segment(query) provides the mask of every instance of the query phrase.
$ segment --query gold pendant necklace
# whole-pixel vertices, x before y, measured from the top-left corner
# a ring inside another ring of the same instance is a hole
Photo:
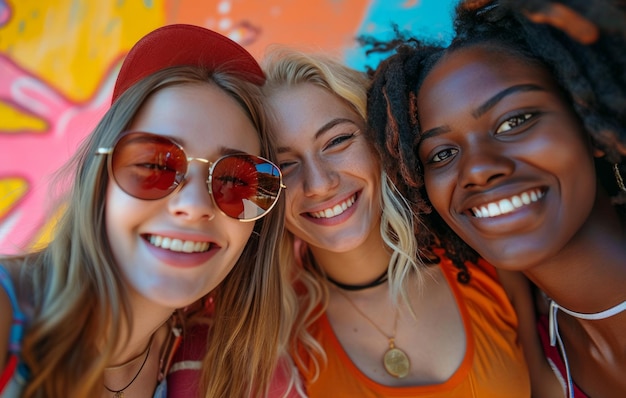
[[[389,348],[385,353],[383,357],[383,364],[387,373],[392,376],[398,378],[404,378],[409,374],[410,366],[410,362],[408,357],[404,351],[395,346],[395,338],[399,314],[399,308],[396,308],[396,310],[393,333],[391,337],[389,336],[361,310],[357,307],[347,295],[339,289],[336,289],[360,315],[365,319],[379,332],[388,339],[389,344]]]
[[[385,354],[383,358],[383,363],[386,370],[388,374],[397,378],[402,378],[408,375],[410,368],[410,363],[407,355],[400,349],[395,346],[393,337],[389,339],[390,346],[389,350]]]

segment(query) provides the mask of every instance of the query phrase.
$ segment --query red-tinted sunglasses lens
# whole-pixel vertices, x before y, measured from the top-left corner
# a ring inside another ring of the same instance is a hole
[[[215,202],[222,212],[231,217],[242,220],[253,220],[262,217],[274,206],[278,199],[282,185],[279,168],[268,161],[256,156],[244,154],[227,155],[220,159],[213,165],[210,176],[211,191]]]
[[[184,151],[169,139],[155,135],[142,133],[132,133],[122,137],[115,146],[111,158],[111,169],[113,177],[121,189],[130,195],[140,199],[153,200],[162,198],[174,191],[184,178],[187,168],[187,160]]]

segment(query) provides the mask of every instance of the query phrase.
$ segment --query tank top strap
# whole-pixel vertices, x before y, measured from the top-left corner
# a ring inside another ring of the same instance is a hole
[[[596,313],[581,313],[570,310],[560,305],[553,300],[549,299],[550,304],[549,319],[549,334],[551,347],[558,345],[565,367],[566,372],[568,395],[569,398],[573,398],[574,394],[573,381],[571,377],[570,369],[565,348],[559,332],[558,321],[558,311],[561,310],[569,315],[580,319],[589,320],[596,320],[605,319],[620,313],[626,310],[626,301],[620,303],[606,310]]]
[[[19,306],[13,283],[7,270],[0,264],[0,285],[6,292],[11,303],[13,315],[13,319],[9,337],[9,345],[8,349],[10,353],[20,353],[21,343],[23,336],[26,319]]]

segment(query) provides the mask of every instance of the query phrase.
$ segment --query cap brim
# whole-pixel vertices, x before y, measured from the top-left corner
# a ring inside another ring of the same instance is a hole
[[[230,71],[255,84],[262,85],[265,80],[265,76],[261,68],[252,55],[241,46],[223,35],[199,26],[184,24],[174,24],[161,27],[149,33],[137,42],[126,56],[117,78],[112,97],[112,103],[125,91],[140,80],[160,70],[174,66],[198,66],[213,70],[217,69]]]

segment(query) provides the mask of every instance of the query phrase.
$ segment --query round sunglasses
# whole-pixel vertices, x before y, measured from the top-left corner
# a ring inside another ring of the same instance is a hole
[[[97,155],[108,155],[108,170],[113,179],[124,192],[136,198],[144,200],[155,200],[163,198],[180,189],[184,184],[189,163],[193,160],[208,164],[209,168],[206,184],[215,206],[225,215],[244,222],[256,220],[266,215],[275,205],[284,186],[279,168],[270,161],[261,157],[244,153],[227,154],[212,162],[206,159],[187,156],[181,145],[164,136],[143,132],[132,132],[122,135],[111,148],[98,148]]]

